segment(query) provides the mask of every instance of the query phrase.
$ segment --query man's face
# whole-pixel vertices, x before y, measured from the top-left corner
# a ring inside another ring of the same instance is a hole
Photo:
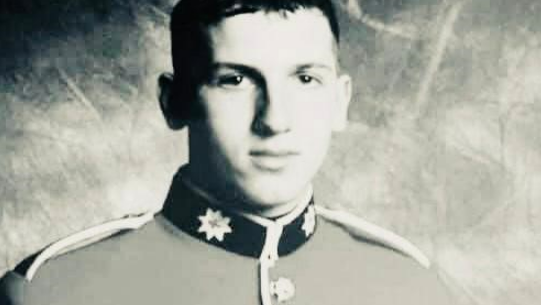
[[[214,67],[210,80],[199,89],[199,101],[205,112],[207,118],[190,124],[190,164],[199,171],[204,171],[205,185],[218,196],[241,201],[259,208],[271,208],[291,203],[304,194],[323,160],[329,144],[332,130],[343,127],[346,119],[347,105],[349,101],[349,77],[338,75],[335,44],[328,22],[320,11],[313,9],[302,9],[286,15],[260,12],[229,17],[209,29],[213,55]]]

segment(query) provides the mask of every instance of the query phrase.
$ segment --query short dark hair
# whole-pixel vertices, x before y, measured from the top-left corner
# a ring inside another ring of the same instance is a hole
[[[337,44],[340,37],[338,22],[332,0],[181,0],[175,6],[171,15],[170,27],[172,47],[172,57],[174,76],[170,105],[170,111],[173,116],[184,121],[203,115],[196,102],[199,88],[207,79],[211,70],[212,58],[212,52],[208,30],[210,26],[215,25],[227,17],[247,13],[253,13],[258,11],[283,13],[294,12],[300,9],[309,9],[314,8],[320,10],[329,22],[330,28]]]

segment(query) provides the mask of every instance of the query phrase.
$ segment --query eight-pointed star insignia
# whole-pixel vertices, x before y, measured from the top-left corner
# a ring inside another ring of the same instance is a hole
[[[198,228],[198,232],[205,232],[207,241],[213,238],[217,238],[216,239],[221,242],[224,238],[225,233],[230,233],[233,231],[229,225],[231,219],[222,215],[221,210],[214,211],[208,207],[204,216],[199,216],[198,218],[201,223],[200,227]]]

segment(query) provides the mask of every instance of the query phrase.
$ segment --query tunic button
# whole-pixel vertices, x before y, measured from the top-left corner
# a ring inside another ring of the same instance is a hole
[[[295,292],[295,287],[292,281],[291,280],[286,278],[281,277],[277,279],[279,280],[273,281],[270,284],[270,292],[273,296],[277,298],[278,302],[285,302],[292,298],[294,296]]]

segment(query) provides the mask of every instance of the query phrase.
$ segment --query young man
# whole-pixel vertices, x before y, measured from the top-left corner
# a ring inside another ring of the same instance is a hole
[[[196,304],[200,305],[233,304],[237,305],[272,304],[324,305],[355,304],[448,304],[449,300],[434,274],[425,269],[429,264],[425,257],[408,242],[393,234],[346,213],[328,210],[314,202],[311,181],[323,161],[333,131],[342,130],[346,124],[351,82],[348,76],[341,73],[337,58],[339,30],[331,3],[327,0],[266,1],[262,0],[182,0],[174,9],[171,23],[174,76],[165,74],[160,77],[161,96],[160,103],[169,126],[175,130],[187,126],[189,134],[189,163],[181,168],[175,177],[163,209],[159,214],[119,220],[75,234],[52,245],[26,261],[3,279],[0,288],[4,304]],[[107,238],[102,237],[126,228],[135,229],[129,233]]]

